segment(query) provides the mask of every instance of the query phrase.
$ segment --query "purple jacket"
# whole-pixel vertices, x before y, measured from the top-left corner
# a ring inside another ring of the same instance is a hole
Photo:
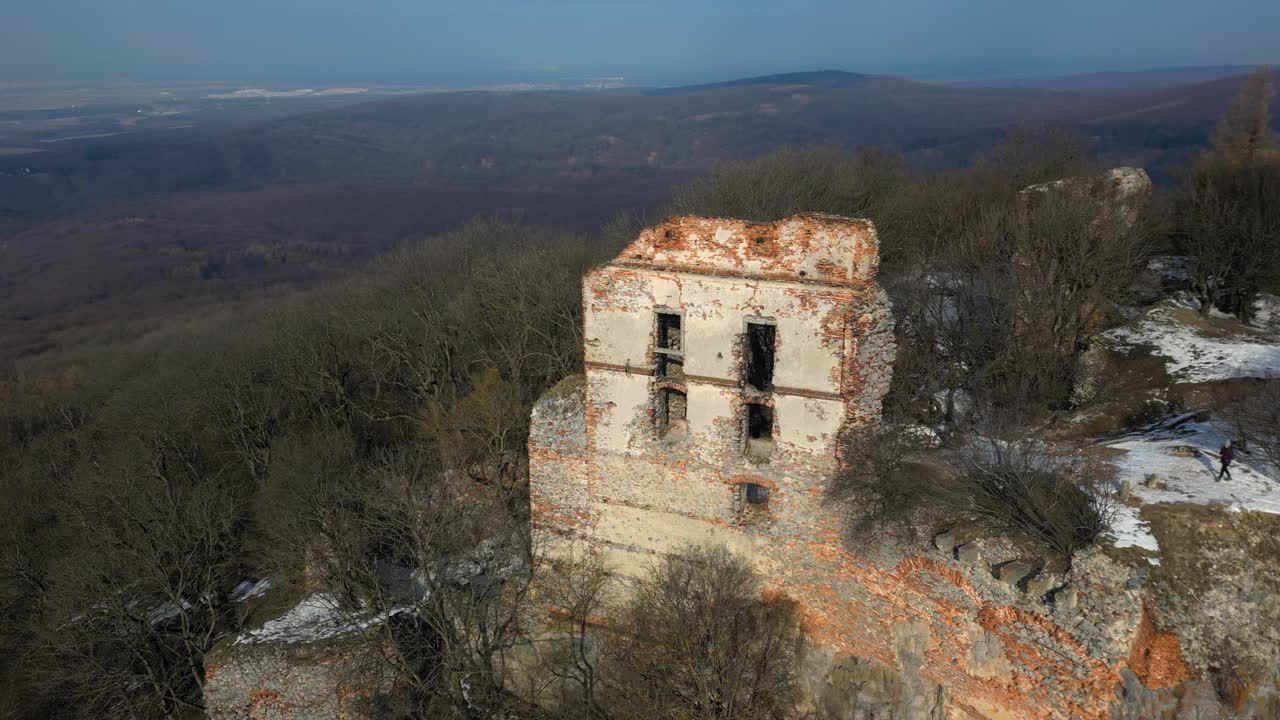
[[[1220,460],[1224,466],[1229,465],[1233,462],[1234,456],[1234,448],[1231,446],[1223,446],[1219,452]]]

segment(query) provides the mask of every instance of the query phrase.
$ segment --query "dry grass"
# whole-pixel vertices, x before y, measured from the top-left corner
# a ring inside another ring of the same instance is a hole
[[[1253,339],[1266,334],[1261,330],[1244,324],[1232,317],[1223,317],[1215,315],[1203,316],[1196,310],[1184,307],[1165,304],[1159,306],[1160,310],[1178,324],[1185,325],[1204,337],[1215,338],[1231,338],[1244,336],[1244,339]]]
[[[1153,569],[1151,578],[1168,582],[1164,592],[1180,595],[1182,600],[1193,600],[1202,596],[1214,585],[1231,575],[1250,575],[1274,585],[1274,596],[1280,597],[1280,515],[1256,512],[1231,512],[1217,506],[1184,504],[1154,504],[1143,507],[1142,517],[1149,522],[1162,550],[1162,564]],[[1240,550],[1236,558],[1216,556],[1223,549]]]

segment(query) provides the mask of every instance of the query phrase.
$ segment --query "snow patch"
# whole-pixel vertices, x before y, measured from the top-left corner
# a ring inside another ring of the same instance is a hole
[[[1118,505],[1111,532],[1114,539],[1113,544],[1118,548],[1131,547],[1136,547],[1154,552],[1159,552],[1158,541],[1151,532],[1149,523],[1139,518],[1139,508],[1126,505]]]
[[[1184,282],[1189,279],[1189,266],[1188,259],[1184,256],[1164,255],[1150,257],[1146,268],[1162,282],[1170,284]]]
[[[175,618],[183,611],[190,610],[193,606],[184,599],[180,603],[168,602],[163,603],[150,611],[147,615],[147,621],[152,626],[167,622]]]
[[[1266,335],[1254,335],[1243,332],[1212,337],[1201,333],[1172,314],[1176,309],[1195,310],[1199,305],[1187,295],[1181,294],[1175,300],[1159,305],[1134,325],[1110,330],[1103,336],[1117,347],[1151,346],[1156,354],[1167,360],[1169,373],[1178,381],[1196,383],[1247,377],[1263,378],[1280,377],[1280,339]],[[1277,314],[1277,298],[1265,295],[1259,302],[1258,324],[1270,329]],[[1215,311],[1210,316],[1220,320],[1227,317]]]
[[[273,586],[273,582],[269,578],[265,578],[257,581],[247,580],[241,582],[233,589],[229,595],[229,599],[233,602],[241,603],[260,596],[264,594]]]
[[[365,612],[340,608],[336,597],[331,593],[321,592],[308,596],[283,615],[265,623],[259,628],[243,632],[236,640],[237,645],[265,642],[294,643],[319,641],[357,633],[362,633],[385,622],[390,617],[406,609],[400,608],[380,613]]]
[[[1218,464],[1217,451],[1230,436],[1229,428],[1222,421],[1198,419],[1198,414],[1190,412],[1105,442],[1103,446],[1124,452],[1111,460],[1117,470],[1116,482],[1129,481],[1132,495],[1145,503],[1176,503],[1221,504],[1235,510],[1248,510],[1280,514],[1280,469],[1271,467],[1262,460],[1238,449],[1231,470],[1233,480],[1217,482]],[[1146,487],[1143,483],[1152,473],[1163,487]]]

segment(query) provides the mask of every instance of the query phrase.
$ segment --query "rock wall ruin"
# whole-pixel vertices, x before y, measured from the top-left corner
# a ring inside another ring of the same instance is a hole
[[[1103,719],[1139,700],[1153,717],[1216,717],[1216,711],[1184,689],[1195,676],[1180,659],[1178,643],[1144,605],[1132,570],[1095,551],[1078,557],[1069,577],[1041,576],[1012,545],[943,536],[932,550],[890,540],[872,547],[850,548],[840,510],[825,501],[827,482],[837,468],[840,433],[877,421],[891,375],[894,346],[890,304],[876,281],[879,247],[870,221],[803,214],[774,224],[680,216],[645,231],[613,261],[590,272],[583,282],[585,377],[566,380],[535,406],[529,443],[532,523],[535,539],[550,556],[571,543],[587,543],[621,576],[636,575],[656,556],[686,543],[721,543],[752,559],[771,587],[801,603],[809,635],[817,643],[806,672],[812,706],[836,717]],[[847,699],[878,696],[873,710]]]

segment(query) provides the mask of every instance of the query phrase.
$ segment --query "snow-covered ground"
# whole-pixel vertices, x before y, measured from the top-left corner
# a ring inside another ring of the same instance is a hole
[[[1140,515],[1141,504],[1164,503],[1220,504],[1230,509],[1280,513],[1280,468],[1269,467],[1260,459],[1237,451],[1230,481],[1217,482],[1217,451],[1232,434],[1226,423],[1191,412],[1100,442],[1102,446],[1121,452],[1112,459],[1117,471],[1117,482],[1128,481],[1138,506],[1128,505],[1120,507],[1113,532],[1117,547],[1138,547],[1158,552],[1158,544]],[[1198,383],[1243,378],[1280,378],[1280,297],[1261,294],[1254,321],[1247,327],[1213,308],[1206,319],[1198,316],[1199,303],[1184,291],[1156,305],[1131,325],[1106,332],[1105,337],[1116,350],[1144,346],[1166,361],[1168,372],[1176,382]],[[1158,270],[1178,273],[1184,266],[1163,260]],[[1144,482],[1154,474],[1162,488],[1147,487]]]
[[[1241,377],[1280,377],[1280,334],[1275,326],[1275,320],[1280,317],[1280,298],[1264,294],[1259,301],[1254,327],[1231,326],[1234,322],[1215,309],[1210,314],[1210,321],[1219,323],[1215,332],[1209,333],[1182,319],[1198,311],[1199,304],[1187,294],[1181,292],[1177,297],[1164,301],[1149,311],[1133,325],[1108,331],[1104,336],[1114,347],[1123,348],[1143,345],[1152,347],[1155,354],[1166,359],[1169,373],[1176,381],[1199,383]]]
[[[1259,459],[1238,451],[1231,470],[1232,480],[1219,482],[1217,452],[1230,436],[1229,428],[1219,420],[1198,421],[1195,412],[1173,418],[1106,441],[1102,446],[1123,452],[1112,459],[1117,471],[1117,483],[1128,480],[1134,497],[1142,503],[1179,503],[1220,504],[1232,510],[1250,510],[1280,514],[1280,469],[1269,467]],[[1156,550],[1156,542],[1147,524],[1138,517],[1139,507],[1121,507],[1114,531],[1117,547],[1133,546]],[[1153,473],[1164,489],[1150,488],[1143,484]]]
[[[1264,294],[1258,304],[1258,314],[1252,328],[1245,328],[1215,309],[1210,312],[1213,333],[1183,319],[1198,312],[1199,304],[1185,292],[1157,305],[1133,325],[1108,331],[1104,336],[1116,347],[1151,346],[1157,355],[1168,361],[1170,375],[1180,382],[1199,383],[1235,378],[1280,378],[1280,334],[1275,326],[1280,299]]]
[[[297,605],[281,616],[265,623],[259,628],[246,631],[236,639],[236,643],[281,642],[285,643],[310,642],[363,632],[384,622],[398,610],[382,613],[367,613],[348,611],[340,608],[336,598],[331,594],[322,592],[307,596]]]

